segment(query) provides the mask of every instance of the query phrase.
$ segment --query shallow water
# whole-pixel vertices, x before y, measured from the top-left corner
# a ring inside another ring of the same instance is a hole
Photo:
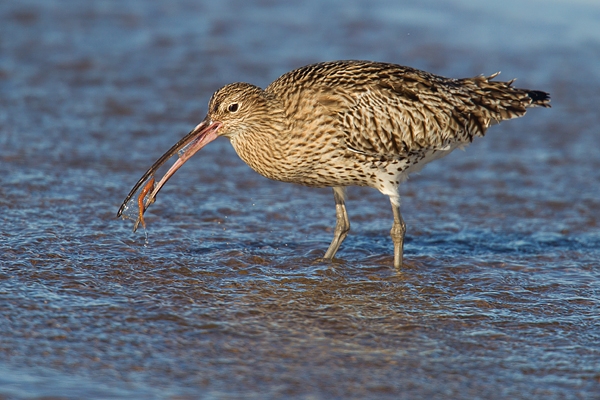
[[[600,220],[600,113],[600,31],[596,28],[600,7],[593,1],[507,1],[500,10],[491,4],[466,0],[421,2],[309,1],[294,5],[243,2],[147,1],[96,2],[33,0],[0,4],[0,398],[471,398],[597,398],[600,388]],[[350,188],[348,207],[353,228],[334,262],[319,261],[331,239],[335,216],[331,190],[307,188],[266,180],[240,161],[226,140],[217,140],[182,168],[163,190],[146,217],[149,229],[131,234],[132,223],[114,218],[121,201],[151,163],[203,118],[210,94],[222,84],[242,80],[264,86],[285,71],[315,61],[354,58],[395,62],[458,78],[502,70],[502,79],[518,78],[517,85],[551,91],[553,109],[532,109],[526,117],[491,128],[485,139],[430,165],[402,186],[403,214],[408,226],[404,270],[392,269],[391,213],[387,199],[372,189]]]

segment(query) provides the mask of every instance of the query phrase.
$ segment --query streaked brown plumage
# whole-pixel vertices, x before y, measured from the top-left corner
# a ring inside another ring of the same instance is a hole
[[[267,178],[316,187],[333,187],[337,221],[333,240],[324,257],[332,259],[350,229],[344,201],[346,185],[370,186],[390,197],[394,218],[391,234],[394,244],[394,266],[401,267],[405,226],[399,208],[398,185],[412,172],[419,170],[427,163],[471,142],[475,136],[483,136],[489,126],[505,120],[523,116],[527,108],[534,106],[550,107],[548,94],[541,91],[513,88],[512,83],[491,81],[497,74],[464,79],[449,79],[411,68],[392,64],[361,61],[335,61],[306,66],[285,74],[263,89],[247,83],[235,83],[224,86],[211,97],[206,118],[193,130],[159,159],[142,177],[131,191],[118,212],[119,217],[140,187],[173,155],[184,149],[180,157],[147,197],[143,212],[155,199],[156,194],[177,169],[198,150],[219,136],[228,137],[238,155],[252,168]]]

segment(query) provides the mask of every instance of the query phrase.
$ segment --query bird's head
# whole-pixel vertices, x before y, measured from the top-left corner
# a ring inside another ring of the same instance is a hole
[[[284,119],[280,116],[284,113],[278,108],[277,99],[259,87],[246,83],[233,83],[225,86],[215,92],[210,100],[207,114],[203,121],[159,158],[146,172],[133,188],[121,206],[117,215],[121,216],[127,205],[142,185],[155,175],[158,169],[176,154],[180,156],[155,186],[147,198],[145,208],[153,202],[157,193],[168,180],[185,162],[206,145],[221,136],[227,137],[233,142],[243,139],[245,133],[260,131],[266,121],[276,125]]]
[[[246,83],[233,83],[225,86],[214,93],[209,102],[207,116],[205,120],[209,124],[219,124],[218,132],[217,136],[223,136],[232,138],[251,130],[256,129],[268,118],[272,118],[271,114],[273,100],[272,96],[259,87]]]

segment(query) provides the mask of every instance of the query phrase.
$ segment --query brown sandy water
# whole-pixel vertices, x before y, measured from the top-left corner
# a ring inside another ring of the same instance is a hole
[[[600,397],[600,188],[600,30],[600,8],[595,2],[509,1],[500,6],[467,0],[418,2],[308,1],[297,5],[263,2],[133,1],[31,1],[0,2],[0,398],[491,398],[587,399]],[[333,263],[318,261],[330,242],[335,216],[332,193],[263,179],[239,160],[226,140],[218,140],[196,156],[168,183],[147,215],[148,231],[131,234],[131,223],[114,219],[119,203],[150,164],[203,118],[210,94],[224,83],[241,80],[264,86],[287,70],[312,62],[332,59],[368,59],[401,63],[455,78],[502,70],[502,79],[518,78],[518,85],[552,92],[553,109],[532,111],[524,118],[495,127],[466,150],[433,163],[403,186],[403,214],[408,225],[405,268],[399,273],[392,268],[391,213],[387,199],[372,189],[350,188],[348,206],[353,230]]]

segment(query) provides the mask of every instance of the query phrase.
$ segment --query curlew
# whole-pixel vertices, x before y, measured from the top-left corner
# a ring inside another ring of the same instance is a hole
[[[350,225],[345,205],[345,188],[352,185],[373,187],[390,198],[393,214],[391,236],[394,247],[394,267],[402,267],[403,246],[406,229],[400,210],[399,186],[410,173],[420,170],[426,164],[470,143],[477,136],[483,136],[490,126],[505,120],[523,116],[527,108],[535,106],[550,107],[550,95],[542,91],[514,88],[510,82],[492,81],[498,74],[462,79],[450,79],[412,68],[393,64],[363,61],[336,61],[308,65],[282,75],[265,89],[246,83],[228,84],[215,92],[209,102],[205,119],[163,155],[138,181],[120,207],[117,216],[121,216],[131,200],[143,185],[142,193],[138,196],[139,216],[134,228],[143,220],[143,214],[166,182],[191,156],[219,136],[227,137],[240,158],[258,173],[270,179],[316,187],[332,187],[336,206],[336,223],[333,240],[323,257],[332,260],[349,231]],[[176,153],[180,156],[155,186],[154,177],[156,171]]]

